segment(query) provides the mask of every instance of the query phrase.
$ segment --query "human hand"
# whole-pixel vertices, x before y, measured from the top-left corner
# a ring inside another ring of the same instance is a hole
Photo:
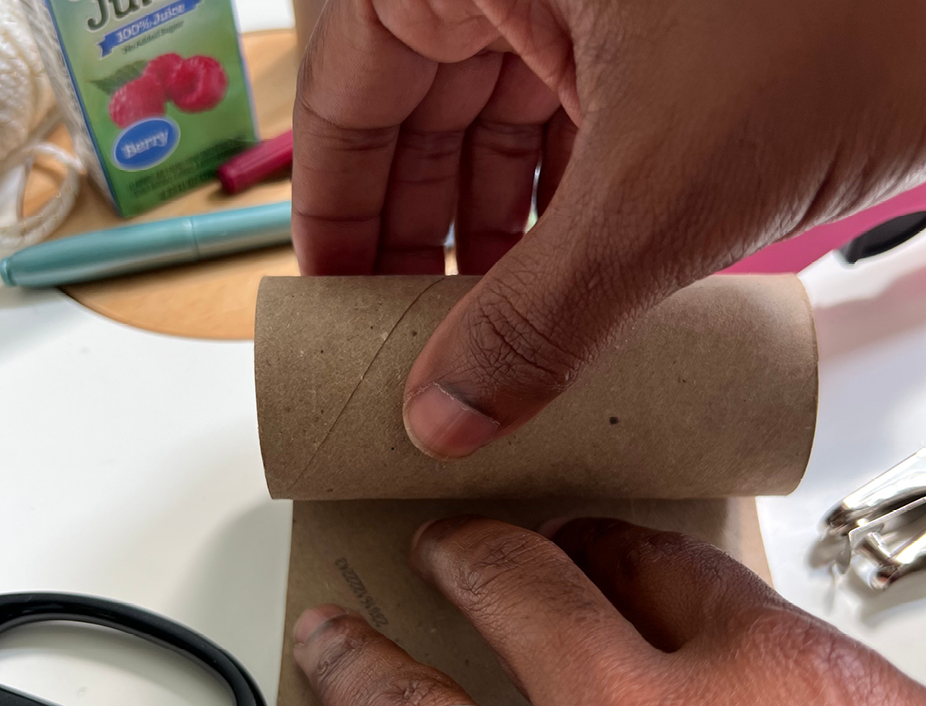
[[[574,704],[620,704],[624,706],[661,706],[665,704],[762,706],[843,704],[889,706],[926,703],[926,691],[875,653],[787,602],[750,571],[710,545],[679,534],[659,532],[613,520],[582,519],[551,527],[555,544],[540,535],[496,521],[470,517],[438,521],[419,530],[412,551],[412,566],[466,615],[496,653],[517,686],[534,706],[570,706]],[[428,706],[463,706],[475,703],[449,676],[417,662],[354,613],[329,604],[304,613],[296,627],[295,657],[324,706],[387,706],[395,703]]]
[[[294,117],[293,239],[303,274],[443,273],[442,241],[453,219],[461,274],[489,274],[450,313],[428,342],[408,376],[404,413],[411,440],[432,456],[462,457],[518,428],[560,393],[632,318],[673,291],[780,238],[840,217],[905,186],[926,164],[926,91],[923,87],[925,3],[893,2],[722,0],[450,0],[329,0],[305,56]],[[537,161],[542,163],[537,198],[540,220],[523,240]]]

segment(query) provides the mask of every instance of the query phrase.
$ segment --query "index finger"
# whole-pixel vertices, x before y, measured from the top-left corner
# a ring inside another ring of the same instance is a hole
[[[666,655],[651,647],[559,547],[538,534],[494,520],[477,517],[462,517],[436,521],[419,529],[413,541],[411,565],[449,599],[471,621],[497,655],[532,704],[607,703],[614,694],[595,692],[599,686],[609,690],[623,679],[627,685],[662,672]],[[597,683],[588,676],[596,673],[621,675],[613,682]]]
[[[401,124],[425,96],[437,72],[437,63],[417,54],[391,34],[379,21],[371,3],[355,0],[333,0],[326,5],[302,61],[294,113],[293,212],[292,229],[294,246],[302,274],[372,274],[376,257],[382,211],[394,151]]]

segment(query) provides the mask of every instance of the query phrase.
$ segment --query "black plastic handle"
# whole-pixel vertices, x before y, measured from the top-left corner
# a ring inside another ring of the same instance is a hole
[[[176,652],[196,662],[229,687],[236,706],[267,706],[259,687],[244,667],[228,652],[195,631],[161,616],[127,604],[100,598],[75,594],[51,593],[19,593],[0,595],[0,634],[15,627],[38,622],[53,621],[65,621],[99,625],[136,636]],[[48,702],[0,686],[0,706],[45,706]]]
[[[848,264],[854,264],[860,260],[884,253],[904,243],[926,229],[926,212],[917,212],[896,217],[871,229],[843,246],[839,251]]]

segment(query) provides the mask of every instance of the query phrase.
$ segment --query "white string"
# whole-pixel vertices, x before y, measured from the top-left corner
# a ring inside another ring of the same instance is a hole
[[[75,157],[56,145],[44,141],[33,145],[26,149],[23,154],[25,171],[21,178],[17,200],[17,221],[13,224],[0,228],[0,250],[15,250],[40,242],[61,225],[72,209],[79,191],[81,166]],[[40,155],[47,156],[57,161],[65,167],[66,173],[57,193],[34,213],[27,216],[23,215],[23,203],[25,188],[36,157]]]
[[[41,241],[60,225],[73,207],[79,188],[81,166],[77,159],[55,145],[41,141],[60,120],[49,80],[19,0],[0,0],[0,177],[14,169],[25,167],[19,177],[17,201],[15,205],[16,222],[0,226],[0,252],[18,249]],[[57,193],[36,212],[27,216],[23,215],[25,187],[37,156],[47,156],[65,166],[65,175]]]
[[[49,79],[30,29],[21,3],[17,0],[0,0],[0,163],[27,145],[54,106],[54,97]]]

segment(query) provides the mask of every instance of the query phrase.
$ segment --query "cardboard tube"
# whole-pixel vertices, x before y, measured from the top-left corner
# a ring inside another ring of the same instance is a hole
[[[255,357],[260,442],[271,496],[303,500],[377,498],[541,498],[545,497],[696,498],[789,493],[800,481],[810,453],[816,420],[817,360],[812,313],[802,285],[794,276],[721,276],[709,278],[673,295],[627,328],[581,379],[536,418],[515,433],[462,461],[439,462],[422,454],[406,439],[400,404],[407,372],[430,334],[453,305],[477,282],[476,278],[435,276],[356,278],[264,278],[258,294]]]

